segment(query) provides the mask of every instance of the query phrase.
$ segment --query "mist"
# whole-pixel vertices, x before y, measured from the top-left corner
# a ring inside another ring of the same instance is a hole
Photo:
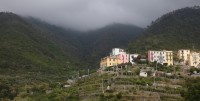
[[[37,18],[47,22],[53,24],[66,28],[70,28],[82,31],[85,31],[103,27],[104,26],[113,23],[131,24],[134,25],[145,28],[148,25],[154,20],[162,15],[174,10],[186,7],[192,7],[190,6],[200,5],[200,0],[0,0],[0,11],[7,11],[15,13],[26,17],[29,16]]]

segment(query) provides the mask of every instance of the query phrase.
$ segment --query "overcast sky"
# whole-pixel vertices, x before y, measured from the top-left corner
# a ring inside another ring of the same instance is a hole
[[[154,20],[164,14],[173,10],[189,6],[200,5],[200,0],[0,0],[0,11],[8,11],[19,14],[25,16],[30,16],[35,17],[50,23],[68,28],[72,28],[80,30],[88,30],[102,27],[108,24],[114,23],[120,23],[127,24],[125,23],[136,25],[141,27],[145,27],[150,24],[151,21]]]

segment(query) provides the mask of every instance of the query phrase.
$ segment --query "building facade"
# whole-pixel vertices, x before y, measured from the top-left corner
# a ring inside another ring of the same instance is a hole
[[[159,63],[163,65],[165,62],[166,64],[166,52],[160,51],[150,51],[152,50],[148,51],[148,61],[151,62],[155,62]]]
[[[180,58],[182,60],[184,64],[188,64],[189,63],[190,51],[191,50],[182,49],[180,51],[179,49],[177,55],[179,60]]]
[[[135,64],[134,59],[135,59],[140,55],[138,54],[129,54],[129,61],[131,64]]]
[[[106,67],[115,66],[122,63],[118,56],[109,56],[102,58],[100,62],[100,68],[102,68],[104,70]]]
[[[173,52],[171,51],[165,51],[167,50],[159,51],[155,51],[149,50],[148,53],[148,61],[151,62],[156,62],[162,64],[162,65],[167,64],[167,66],[173,65]]]
[[[116,56],[120,59],[121,63],[128,63],[129,61],[129,54],[119,54]]]
[[[189,56],[189,66],[197,67],[200,63],[200,53],[195,52],[191,52]]]
[[[166,62],[169,67],[171,65],[172,67],[173,63],[173,52],[171,51],[165,51],[166,53]]]
[[[122,54],[126,54],[125,50],[120,48],[113,48],[111,53],[109,54],[112,56]]]
[[[147,77],[148,76],[147,72],[143,72],[141,70],[139,76],[143,77]]]
[[[127,54],[125,50],[120,48],[113,48],[110,54],[110,56],[107,56],[101,59],[100,64],[100,68],[105,69],[105,67],[115,66],[119,64],[125,63],[129,63],[129,62],[133,64],[135,62],[133,61],[135,57],[136,59],[138,55],[139,54]]]

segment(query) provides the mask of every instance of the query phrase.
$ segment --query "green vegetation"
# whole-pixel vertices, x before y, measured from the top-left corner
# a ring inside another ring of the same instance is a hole
[[[185,85],[187,89],[187,90],[184,91],[183,95],[187,101],[199,101],[200,99],[199,92],[200,94],[200,78],[198,77],[199,78],[195,78],[191,79],[191,78],[187,80],[186,81],[186,85]]]
[[[148,50],[172,50],[176,51],[179,49],[189,49],[198,51],[200,46],[200,40],[199,42],[200,33],[199,35],[200,29],[200,9],[199,5],[194,7],[189,7],[173,11],[159,18],[150,25],[141,37],[134,41],[130,43],[128,49],[132,52],[138,52],[144,55],[146,55]],[[199,101],[199,83],[200,82],[199,78],[194,79],[190,78],[186,81],[186,83],[182,92],[182,96],[188,101]],[[178,72],[180,71],[180,67],[167,68],[158,64],[158,70],[168,72]],[[200,69],[194,68],[192,68],[188,71],[192,74],[195,70],[198,74],[199,70]],[[161,97],[162,100],[166,100],[167,101],[171,99]],[[155,64],[150,64],[150,66],[155,67]],[[183,77],[179,76],[179,80],[182,78],[183,80]],[[181,61],[176,58],[174,59],[180,61]],[[180,75],[180,73],[177,74]],[[182,85],[184,84],[183,82]]]
[[[89,69],[99,68],[99,59],[107,55],[113,47],[116,47],[125,48],[129,42],[135,39],[143,32],[143,29],[133,25],[118,24],[116,23],[106,26],[102,28],[86,32],[80,32],[68,29],[64,29],[56,26],[50,25],[46,23],[33,18],[28,18],[27,21],[31,23],[34,27],[40,30],[47,32],[52,36],[54,36],[53,40],[59,43],[59,45],[62,45],[62,47],[66,45],[68,46],[67,51],[70,51],[73,55],[74,56],[80,58],[82,63],[85,65],[83,67],[91,68]]]
[[[192,8],[187,7],[182,9],[176,10],[165,15],[159,18],[150,25],[141,37],[129,44],[129,47],[128,47],[131,52],[147,53],[147,51],[151,49],[151,50],[155,49],[157,50],[161,50],[166,49],[164,50],[169,50],[186,49],[199,49],[200,45],[200,40],[199,42],[200,33],[199,35],[200,29],[200,7],[190,7]]]
[[[93,64],[95,67],[99,67],[99,64],[100,58],[107,56],[111,49],[116,47],[119,48],[126,48],[127,44],[131,41],[135,40],[136,38],[140,36],[143,31],[143,29],[136,26],[131,25],[119,24],[115,23],[104,27],[103,28],[92,31],[88,31],[90,32],[84,34],[81,39],[85,50],[82,51],[85,51],[85,59],[87,59],[89,64]]]
[[[95,68],[98,68],[98,63],[99,58],[103,56],[114,47],[124,47],[129,41],[134,39],[143,29],[135,26],[129,25],[114,24],[98,30],[92,31],[85,33],[74,31],[69,29],[65,29],[52,25],[46,23],[32,18],[23,18],[15,14],[7,12],[1,12],[0,15],[0,59],[0,100],[12,100],[14,99],[18,101],[24,100],[37,101],[47,101],[51,100],[54,101],[65,100],[76,101],[80,99],[77,96],[79,88],[62,88],[68,78],[77,78],[79,71],[79,75],[87,74],[87,69],[90,68],[90,72],[96,72]],[[88,89],[88,91],[92,91],[100,86],[98,85],[94,85],[90,86],[86,86],[79,89]],[[83,82],[83,84],[91,85],[89,83]],[[80,84],[84,81],[79,80]],[[103,46],[108,45],[105,47]],[[99,50],[104,49],[106,50]]]
[[[20,101],[24,100],[31,101],[75,101],[84,100],[91,101],[95,100],[100,101],[106,101],[104,100],[115,101],[122,100],[126,101],[137,100],[152,99],[160,99],[163,101],[175,100],[182,101],[183,97],[189,101],[196,101],[200,100],[199,96],[200,90],[199,78],[187,79],[189,77],[176,78],[176,72],[180,72],[181,67],[168,67],[158,64],[158,70],[161,71],[175,73],[170,77],[151,77],[152,70],[148,70],[148,78],[138,76],[141,68],[147,68],[143,61],[139,61],[141,57],[136,59],[136,62],[140,64],[135,67],[131,67],[130,72],[126,69],[122,70],[119,74],[107,74],[99,75],[95,72],[89,76],[79,79],[78,80],[78,75],[82,75],[87,74],[87,69],[98,67],[98,60],[111,50],[111,48],[116,47],[124,48],[129,41],[134,40],[144,30],[135,26],[128,25],[114,24],[101,29],[84,33],[70,30],[66,30],[59,27],[48,24],[32,18],[23,18],[11,13],[0,13],[0,62],[0,100],[6,101],[13,100]],[[194,7],[192,8],[186,8],[171,12],[159,18],[148,27],[143,36],[129,44],[129,52],[146,53],[148,49],[167,49],[176,50],[182,48],[199,49],[200,45],[199,37],[200,27],[200,7]],[[65,81],[70,78],[77,82],[70,87],[65,87],[63,86],[70,84]],[[190,72],[196,71],[199,72],[199,69],[191,68]],[[155,63],[147,65],[151,67],[155,67]]]
[[[8,69],[9,68],[13,70],[25,70],[30,71],[28,70],[38,71],[39,69],[43,72],[48,72],[72,71],[69,69],[86,68],[92,68],[90,69],[98,68],[99,64],[98,62],[101,57],[105,56],[107,52],[111,50],[111,48],[116,47],[124,47],[129,41],[134,39],[142,30],[141,28],[129,25],[114,24],[101,29],[84,33],[79,32],[71,30],[66,30],[56,26],[47,24],[47,23],[37,20],[33,18],[23,18],[16,15],[12,13],[6,13],[2,12],[0,15],[0,36],[1,34],[0,43],[1,48],[0,51],[0,70]],[[50,67],[52,69],[46,69]]]
[[[0,36],[1,34],[0,41],[0,70],[2,73],[13,74],[12,72],[15,72],[15,74],[19,73],[19,74],[23,73],[32,72],[38,72],[53,74],[65,74],[73,69],[77,69],[74,67],[79,65],[76,65],[79,60],[75,58],[69,50],[67,50],[68,46],[60,46],[59,43],[58,43],[54,41],[52,36],[47,33],[38,30],[33,27],[22,18],[14,14],[10,13],[0,13]]]
[[[0,43],[0,70],[4,71],[4,68],[8,69],[8,67],[13,70],[25,70],[30,71],[28,70],[38,71],[39,69],[43,72],[52,71],[51,73],[57,71],[57,72],[62,71],[71,71],[71,69],[84,68],[89,68],[91,69],[98,68],[99,64],[99,59],[104,56],[114,47],[125,47],[128,43],[139,35],[138,33],[142,32],[144,30],[135,26],[129,25],[115,24],[96,30],[83,33],[83,32],[74,31],[69,29],[65,29],[52,25],[46,23],[33,18],[23,18],[15,14],[6,12],[2,12],[0,15],[0,36],[1,34]]]
[[[190,74],[193,74],[194,72],[199,73],[200,71],[200,69],[198,68],[193,67],[191,68],[190,68],[189,72],[190,70]]]

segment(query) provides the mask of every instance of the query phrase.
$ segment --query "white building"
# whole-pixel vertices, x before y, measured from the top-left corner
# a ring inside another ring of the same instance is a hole
[[[192,66],[197,67],[200,63],[200,53],[195,52],[191,52],[189,56],[189,66]]]
[[[179,50],[177,54],[178,58],[182,60],[184,64],[188,64],[190,55],[190,50],[182,49],[180,50]]]
[[[147,72],[140,72],[139,76],[140,75],[142,77],[147,77]]]
[[[179,59],[181,59],[184,64],[194,67],[197,67],[197,69],[200,65],[200,53],[196,52],[191,52],[190,50],[182,49],[180,50],[179,50],[177,55]]]
[[[166,64],[166,52],[162,51],[148,51],[148,61],[151,62],[155,62],[155,60],[158,64],[159,63],[163,65],[165,62]]]
[[[71,87],[71,85],[63,85],[64,89],[65,88]]]
[[[125,53],[127,52],[123,49],[119,48],[113,48],[110,54],[110,56],[118,56],[123,62],[121,63],[126,63],[130,62],[131,64],[135,64],[134,61],[134,59],[138,57],[139,54],[131,54]],[[124,58],[124,59],[123,60],[123,58]],[[126,60],[125,61],[125,59],[126,59]]]
[[[122,54],[126,54],[125,50],[120,48],[113,48],[111,53],[110,54],[111,56],[116,55]]]
[[[148,53],[148,61],[151,62],[156,62],[162,64],[162,65],[166,63],[168,66],[173,65],[173,52],[171,51],[165,51],[167,50],[159,51],[155,51],[149,50]]]
[[[133,60],[135,59],[133,58],[137,58],[138,54],[131,54],[125,53],[127,52],[123,49],[119,48],[113,48],[111,52],[110,51],[110,56],[107,56],[101,59],[100,64],[100,69],[101,67],[103,71],[106,67],[116,66],[123,63],[128,63],[130,62],[131,64],[135,64]]]
[[[131,64],[135,64],[134,59],[135,59],[140,55],[138,54],[129,54],[129,59],[131,60],[129,60]]]

